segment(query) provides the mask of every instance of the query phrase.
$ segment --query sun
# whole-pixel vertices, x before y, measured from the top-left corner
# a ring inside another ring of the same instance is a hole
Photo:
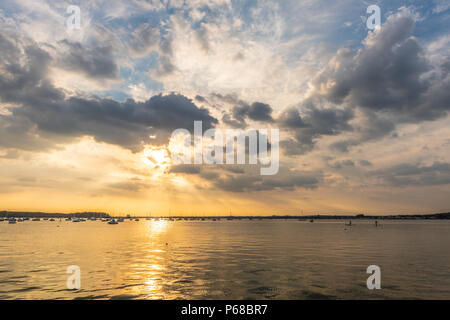
[[[143,153],[142,157],[142,161],[147,165],[156,168],[164,168],[170,166],[171,160],[169,156],[169,154],[166,148],[162,147],[158,148],[156,147],[152,147],[150,148],[146,148]]]

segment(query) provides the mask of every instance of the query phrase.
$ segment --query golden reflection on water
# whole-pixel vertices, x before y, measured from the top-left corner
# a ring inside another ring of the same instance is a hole
[[[169,223],[165,220],[160,220],[158,221],[149,221],[148,233],[149,237],[153,237],[158,236],[168,231]]]
[[[166,244],[165,240],[160,238],[171,228],[169,222],[165,220],[160,220],[158,221],[153,220],[149,221],[146,221],[144,226],[145,230],[145,234],[149,241],[144,244],[145,250],[140,251],[145,254],[137,260],[140,261],[130,264],[126,277],[137,279],[140,279],[141,285],[133,287],[132,291],[134,295],[143,295],[148,299],[160,299],[164,297],[162,281],[165,270],[167,269],[165,253],[167,253],[167,248],[160,248],[167,245]]]
[[[342,222],[326,221],[312,224],[300,221],[208,221],[196,222],[157,220],[133,221],[110,225],[100,221],[78,223],[66,222],[22,222],[16,225],[0,224],[0,299],[182,299],[288,299],[333,298],[359,299],[364,298],[449,298],[450,279],[448,273],[450,258],[448,251],[450,240],[450,222],[440,221],[396,222],[386,221],[376,229],[370,221],[362,221],[347,230]],[[378,264],[382,270],[382,289],[374,293],[366,288],[366,269],[369,264]],[[72,291],[66,289],[66,268],[70,265],[80,265],[82,276],[82,290]]]

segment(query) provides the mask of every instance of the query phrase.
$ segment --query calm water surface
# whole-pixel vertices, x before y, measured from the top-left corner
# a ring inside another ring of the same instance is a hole
[[[317,221],[313,223],[298,221],[141,221],[125,221],[117,226],[98,221],[76,223],[63,221],[28,221],[10,225],[6,222],[0,222],[0,299],[237,299],[450,299],[450,221],[381,221],[381,227],[375,228],[371,221],[357,221],[355,226],[345,229],[343,221]],[[66,267],[77,264],[81,269],[81,290],[74,291],[66,290]],[[366,267],[373,264],[380,266],[382,290],[367,290],[366,285]]]

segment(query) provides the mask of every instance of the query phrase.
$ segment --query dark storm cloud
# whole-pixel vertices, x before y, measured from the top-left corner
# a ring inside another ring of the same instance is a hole
[[[274,120],[271,115],[273,111],[273,109],[267,104],[266,104],[259,102],[255,102],[251,104],[251,105],[240,111],[244,113],[249,119],[257,121],[266,122],[273,122]]]
[[[265,103],[257,102],[249,103],[243,100],[239,99],[236,94],[229,94],[223,95],[219,93],[212,93],[210,97],[219,101],[219,102],[227,104],[232,106],[231,112],[224,114],[223,119],[224,123],[236,128],[245,128],[247,125],[246,120],[250,120],[270,123],[275,121],[272,116],[273,110],[271,106]]]
[[[248,126],[246,120],[250,120],[270,123],[274,122],[272,115],[273,109],[267,104],[259,102],[253,102],[252,104],[248,104],[241,100],[236,99],[232,96],[223,96],[217,95],[224,101],[228,103],[238,104],[232,108],[231,113],[225,113],[222,118],[222,121],[228,125],[235,128],[244,128]]]
[[[304,171],[292,170],[286,167],[280,168],[279,173],[275,176],[261,176],[258,167],[245,165],[220,165],[216,166],[202,165],[179,165],[169,168],[168,173],[188,175],[195,175],[211,184],[214,189],[235,193],[248,192],[255,192],[277,190],[282,190],[291,191],[299,188],[304,189],[316,189],[323,178],[323,173],[319,171]]]
[[[0,34],[0,53],[1,57],[0,66],[0,93],[1,101],[15,103],[28,102],[58,99],[62,97],[62,93],[58,90],[54,88],[46,78],[46,75],[51,59],[50,55],[33,43],[29,43],[21,45],[17,40],[11,40]]]
[[[166,143],[173,130],[180,128],[193,130],[193,121],[201,119],[205,130],[215,125],[218,121],[210,115],[207,109],[199,108],[189,99],[180,94],[157,95],[144,102],[136,102],[132,99],[123,102],[93,97],[67,97],[63,91],[54,87],[47,79],[47,73],[51,58],[47,53],[35,44],[21,45],[1,36],[0,45],[3,59],[0,63],[0,101],[17,105],[8,108],[9,114],[0,115],[0,144],[5,147],[32,150],[46,148],[52,139],[55,143],[60,139],[70,139],[87,135],[93,137],[98,141],[118,145],[133,151],[140,151],[144,143],[157,144]],[[22,57],[13,54],[23,52]],[[16,62],[23,60],[22,64]]]
[[[184,128],[192,131],[194,120],[203,120],[203,129],[211,128],[217,122],[206,109],[200,109],[192,103],[192,101],[181,95],[171,94],[166,96],[159,95],[151,98],[145,102],[136,102],[130,99],[123,103],[108,99],[87,99],[74,97],[53,101],[49,100],[45,103],[27,104],[20,107],[11,109],[12,114],[4,118],[11,123],[23,120],[27,120],[41,132],[73,137],[80,137],[86,135],[92,136],[98,141],[122,146],[133,151],[140,151],[144,144],[163,144],[167,142],[173,130],[180,128]],[[153,140],[150,135],[156,135]]]
[[[317,188],[319,183],[323,177],[323,172],[307,172],[287,169],[287,167],[281,168],[279,173],[275,176],[260,176],[259,169],[253,166],[235,166],[237,165],[205,166],[182,165],[171,168],[170,173],[180,173],[190,175],[194,174],[211,183],[213,188],[224,191],[237,193],[246,192],[255,192],[277,190],[294,190],[298,188],[309,189],[313,189]]]
[[[302,115],[297,108],[290,108],[282,112],[278,118],[277,122],[281,128],[292,132],[292,138],[279,142],[287,155],[293,155],[303,154],[312,150],[320,136],[333,136],[344,132],[353,130],[349,123],[354,117],[354,112],[350,109],[335,109],[331,108],[323,109],[319,109],[309,102],[302,107]]]
[[[450,184],[450,163],[439,162],[435,162],[431,165],[411,164],[407,163],[399,164],[389,168],[371,172],[371,175],[384,181],[384,183],[394,186],[422,186],[443,185]]]
[[[396,127],[395,123],[390,118],[385,115],[381,114],[368,110],[364,110],[359,120],[359,123],[353,126],[354,129],[351,138],[346,139],[336,142],[331,145],[331,148],[343,152],[348,152],[350,147],[366,142],[383,138],[394,131]]]
[[[370,141],[380,139],[393,133],[398,123],[417,123],[445,116],[450,109],[450,75],[448,71],[448,61],[444,58],[439,69],[433,69],[418,41],[412,34],[415,22],[412,17],[403,12],[389,17],[381,29],[369,35],[360,50],[341,49],[325,68],[310,82],[314,90],[309,100],[317,101],[325,98],[327,102],[336,105],[344,105],[360,111],[361,117],[357,123],[353,125],[352,137],[337,142],[332,145],[334,149],[345,152],[351,147]],[[299,115],[295,109],[284,111],[278,120],[288,128],[297,128],[293,137],[281,143],[288,154],[301,154],[312,150],[317,139],[324,135],[334,135],[350,130],[348,122],[352,116],[335,117],[342,111],[333,110],[331,106],[328,112],[328,119],[332,122],[327,126],[325,117],[320,125],[309,124],[322,117],[311,116],[309,121]],[[320,115],[322,108],[315,108]]]
[[[222,116],[222,122],[229,126],[233,128],[243,128],[247,127],[247,124],[244,119],[240,119],[238,120],[233,118],[230,114],[226,113]]]
[[[365,46],[356,52],[349,49],[341,49],[330,63],[329,67],[322,71],[312,82],[315,88],[330,100],[338,104],[348,99],[352,104],[374,110],[381,110],[386,109],[401,112],[407,107],[416,107],[422,94],[428,90],[430,82],[419,78],[431,68],[428,62],[422,55],[422,50],[417,40],[412,37],[414,21],[411,17],[399,16],[388,20],[379,31],[372,34],[367,38]]]
[[[94,46],[90,48],[84,46],[78,42],[72,42],[65,40],[59,42],[62,46],[63,50],[58,62],[58,66],[64,69],[79,72],[86,74],[89,78],[96,79],[113,79],[118,77],[119,69],[113,57],[113,48],[110,46]]]
[[[435,75],[442,72],[433,69],[418,41],[412,34],[415,22],[413,18],[403,13],[390,16],[380,30],[369,35],[363,47],[356,51],[345,49],[339,50],[326,69],[321,72],[312,82],[317,94],[325,97],[336,104],[347,103],[355,107],[359,107],[374,112],[383,112],[391,114],[397,123],[402,122],[420,122],[426,120],[433,120],[445,115],[450,109],[449,93],[450,89],[450,77],[444,72],[445,78],[436,79]]]
[[[215,187],[221,190],[231,192],[251,192],[277,190],[294,190],[297,188],[314,189],[318,186],[320,174],[316,174],[294,171],[290,171],[288,174],[277,177],[263,177],[259,175],[248,175],[232,176],[230,175],[222,178],[216,179],[214,183]]]

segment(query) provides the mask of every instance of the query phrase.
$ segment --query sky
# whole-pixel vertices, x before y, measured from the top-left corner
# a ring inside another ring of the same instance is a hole
[[[63,212],[100,211],[112,214],[161,215],[389,214],[449,212],[450,207],[450,34],[450,2],[443,0],[425,1],[219,0],[129,0],[85,1],[3,0],[0,6],[0,210]],[[279,129],[279,169],[276,175],[261,176],[260,165],[188,165],[174,163],[171,157],[176,142],[171,133],[178,128],[193,130],[194,121],[202,121],[203,128],[252,130]],[[366,23],[370,4],[380,7],[381,26],[369,29]],[[79,28],[73,25],[73,11],[66,11],[70,5],[80,8]]]

